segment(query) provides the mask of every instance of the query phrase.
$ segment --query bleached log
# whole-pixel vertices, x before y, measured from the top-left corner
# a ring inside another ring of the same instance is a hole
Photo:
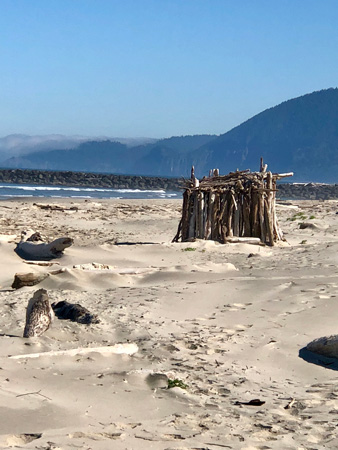
[[[62,237],[57,239],[50,243],[39,243],[32,241],[20,241],[17,245],[15,250],[18,255],[24,259],[35,260],[48,260],[60,257],[63,255],[63,251],[67,248],[73,244],[73,239],[66,237]]]
[[[21,359],[36,358],[44,356],[50,357],[59,356],[69,356],[86,355],[94,352],[102,354],[124,354],[131,355],[135,354],[138,350],[138,346],[133,343],[127,343],[125,344],[116,344],[112,346],[95,347],[83,348],[79,348],[64,350],[33,353],[18,355],[9,355],[9,358],[14,359]]]
[[[233,213],[235,208],[237,208],[237,206],[235,198],[232,191],[231,193],[230,191],[230,195],[228,212],[226,224],[227,230],[227,237],[233,237]]]
[[[66,211],[78,211],[79,208],[76,206],[72,206],[69,208],[65,207],[61,205],[53,204],[51,205],[49,204],[33,203],[33,206],[35,206],[39,208],[44,210],[57,211],[63,212]]]
[[[240,236],[240,210],[241,208],[239,202],[235,200],[235,206],[233,222],[233,232],[234,236]]]
[[[230,237],[226,238],[226,242],[229,243],[240,243],[255,244],[257,245],[262,244],[260,238],[250,237],[240,237],[234,236],[236,237]]]
[[[210,239],[212,231],[212,220],[214,207],[215,197],[215,193],[211,193],[209,197],[209,203],[208,214],[206,230],[206,239]]]
[[[267,197],[264,202],[265,202],[265,221],[267,232],[269,242],[270,246],[274,246],[274,241],[273,220],[274,198],[274,194],[272,191],[273,187],[272,180],[272,176],[271,172],[268,172],[266,182],[268,191],[267,196]]]
[[[279,179],[289,177],[291,177],[295,174],[292,172],[288,172],[290,173],[274,174],[275,179],[276,178]]]
[[[194,166],[192,166],[191,171],[191,180],[193,184],[194,187],[198,187],[199,185],[199,180],[196,178],[194,170]]]
[[[258,208],[259,214],[260,234],[261,240],[262,242],[266,242],[266,232],[265,228],[264,211],[264,200],[263,193],[258,193],[258,200],[259,204]]]

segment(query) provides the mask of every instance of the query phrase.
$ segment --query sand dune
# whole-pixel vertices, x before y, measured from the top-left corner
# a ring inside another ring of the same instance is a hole
[[[288,243],[271,248],[241,243],[223,245],[202,241],[172,244],[180,216],[181,202],[169,200],[82,201],[56,200],[59,205],[78,207],[68,211],[42,209],[29,200],[0,202],[0,299],[1,303],[0,328],[1,405],[0,448],[51,449],[191,449],[337,449],[336,431],[338,407],[337,372],[338,366],[334,358],[311,353],[306,347],[308,343],[318,338],[337,334],[336,320],[338,291],[338,202],[285,202],[278,206],[280,222]],[[51,328],[39,338],[23,339],[26,307],[31,296],[39,288],[47,289],[51,302],[66,301],[80,304],[100,317],[100,323],[89,325],[55,319]],[[48,241],[66,235],[74,239],[74,243],[52,267],[27,264],[14,251],[22,229],[38,230]],[[52,274],[38,285],[14,290],[11,286],[16,272],[51,272],[60,267],[63,273]],[[119,348],[138,348],[131,354],[114,354],[112,349],[118,344],[127,345]],[[89,266],[94,262],[108,267],[101,269]],[[300,228],[300,223],[311,223],[306,228]],[[24,357],[38,353],[38,358]]]

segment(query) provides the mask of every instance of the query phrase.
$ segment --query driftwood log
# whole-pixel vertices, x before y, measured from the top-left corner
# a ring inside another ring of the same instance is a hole
[[[34,293],[33,297],[29,301],[26,313],[26,322],[23,337],[27,338],[30,337],[36,337],[42,335],[49,327],[53,319],[54,315],[53,311],[50,304],[47,292],[45,289],[40,289]]]
[[[33,286],[38,284],[51,275],[56,275],[64,272],[65,268],[61,268],[56,270],[48,272],[44,272],[40,273],[38,272],[22,273],[16,273],[14,277],[14,280],[11,287],[14,289],[18,289],[23,287],[26,286]]]
[[[54,211],[58,211],[62,212],[67,211],[78,211],[79,208],[76,206],[72,206],[68,208],[65,207],[60,205],[52,204],[47,204],[33,203],[33,206],[35,206],[41,209],[45,210]]]
[[[17,289],[21,288],[25,286],[33,286],[38,284],[42,281],[49,276],[49,273],[16,273],[14,277],[14,282],[13,280],[12,287],[13,289]]]
[[[73,239],[66,237],[62,237],[55,240],[50,243],[46,243],[42,241],[41,235],[38,233],[34,233],[28,237],[24,232],[21,237],[21,241],[17,245],[15,251],[21,258],[31,260],[49,260],[61,257],[65,249],[69,247],[73,244]]]
[[[231,242],[237,242],[235,238],[255,238],[265,244],[273,246],[276,241],[284,240],[282,232],[278,224],[275,205],[276,201],[277,181],[282,178],[292,176],[292,173],[280,174],[274,174],[267,171],[267,166],[261,158],[261,165],[260,172],[250,172],[249,170],[233,172],[221,177],[217,169],[210,171],[210,175],[198,181],[192,168],[191,179],[184,182],[184,187],[182,216],[173,242],[184,242],[199,239],[214,240],[222,243]]]

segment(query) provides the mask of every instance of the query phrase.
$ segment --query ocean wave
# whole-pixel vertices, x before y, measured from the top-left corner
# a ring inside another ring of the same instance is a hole
[[[157,189],[150,190],[148,189],[144,190],[138,189],[117,189],[99,188],[79,187],[57,186],[41,186],[19,185],[0,185],[0,189],[14,189],[28,191],[63,191],[86,192],[106,192],[129,193],[131,194],[136,193],[151,193],[162,194],[166,192],[165,190]]]
[[[113,191],[115,191],[121,193],[153,193],[162,194],[166,192],[165,190],[156,189],[154,190],[150,190],[132,189],[117,189]]]

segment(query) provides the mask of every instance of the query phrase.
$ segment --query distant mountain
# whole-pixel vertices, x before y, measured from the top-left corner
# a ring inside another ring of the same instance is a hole
[[[302,96],[282,103],[255,116],[237,127],[206,144],[190,155],[197,170],[197,175],[204,175],[212,168],[219,168],[221,173],[227,173],[237,169],[245,169],[258,170],[261,155],[271,170],[276,172],[293,171],[295,175],[292,181],[338,182],[338,89],[331,88]]]
[[[66,136],[57,134],[40,136],[40,135],[33,136],[22,134],[13,134],[0,138],[0,160],[13,156],[17,156],[30,153],[36,151],[41,151],[55,149],[64,149],[75,148],[82,142],[88,141],[89,137],[77,136]]]
[[[279,105],[264,111],[224,134],[219,136],[209,135],[183,136],[155,141],[143,141],[127,142],[120,139],[93,139],[89,142],[73,141],[67,150],[56,147],[47,150],[27,153],[27,147],[17,156],[0,161],[0,166],[4,167],[101,172],[125,174],[186,177],[190,175],[190,168],[194,163],[197,176],[201,177],[214,168],[219,168],[222,175],[237,169],[258,170],[261,155],[270,169],[275,172],[293,171],[295,175],[291,181],[310,181],[338,183],[338,89],[331,88],[309,94],[284,102]],[[47,142],[52,142],[52,137]]]
[[[119,142],[109,140],[99,141],[94,140],[82,143],[75,148],[67,150],[61,150],[39,151],[20,156],[10,158],[0,163],[1,167],[53,170],[65,170],[95,172],[103,172],[121,174],[150,175],[176,176],[178,168],[178,162],[182,160],[182,171],[179,175],[188,175],[190,171],[183,156],[194,151],[201,146],[213,140],[217,136],[201,135],[199,136],[188,136],[174,137],[141,145],[130,147]]]
[[[96,137],[72,136],[66,136],[58,134],[48,135],[37,135],[33,136],[22,134],[13,134],[0,138],[0,162],[11,157],[15,157],[25,155],[34,152],[69,149],[76,149],[81,143],[93,141],[104,141],[109,140],[122,143],[129,147],[147,144],[153,144],[158,141],[158,139],[146,138],[118,138]]]
[[[163,176],[190,176],[192,156],[197,149],[204,145],[212,142],[218,136],[214,135],[195,135],[191,136],[187,136],[173,137],[161,140],[153,145],[141,148],[141,147],[133,149],[134,151],[143,150],[143,154],[140,158],[135,158],[135,162],[131,168],[131,173],[137,174]]]

